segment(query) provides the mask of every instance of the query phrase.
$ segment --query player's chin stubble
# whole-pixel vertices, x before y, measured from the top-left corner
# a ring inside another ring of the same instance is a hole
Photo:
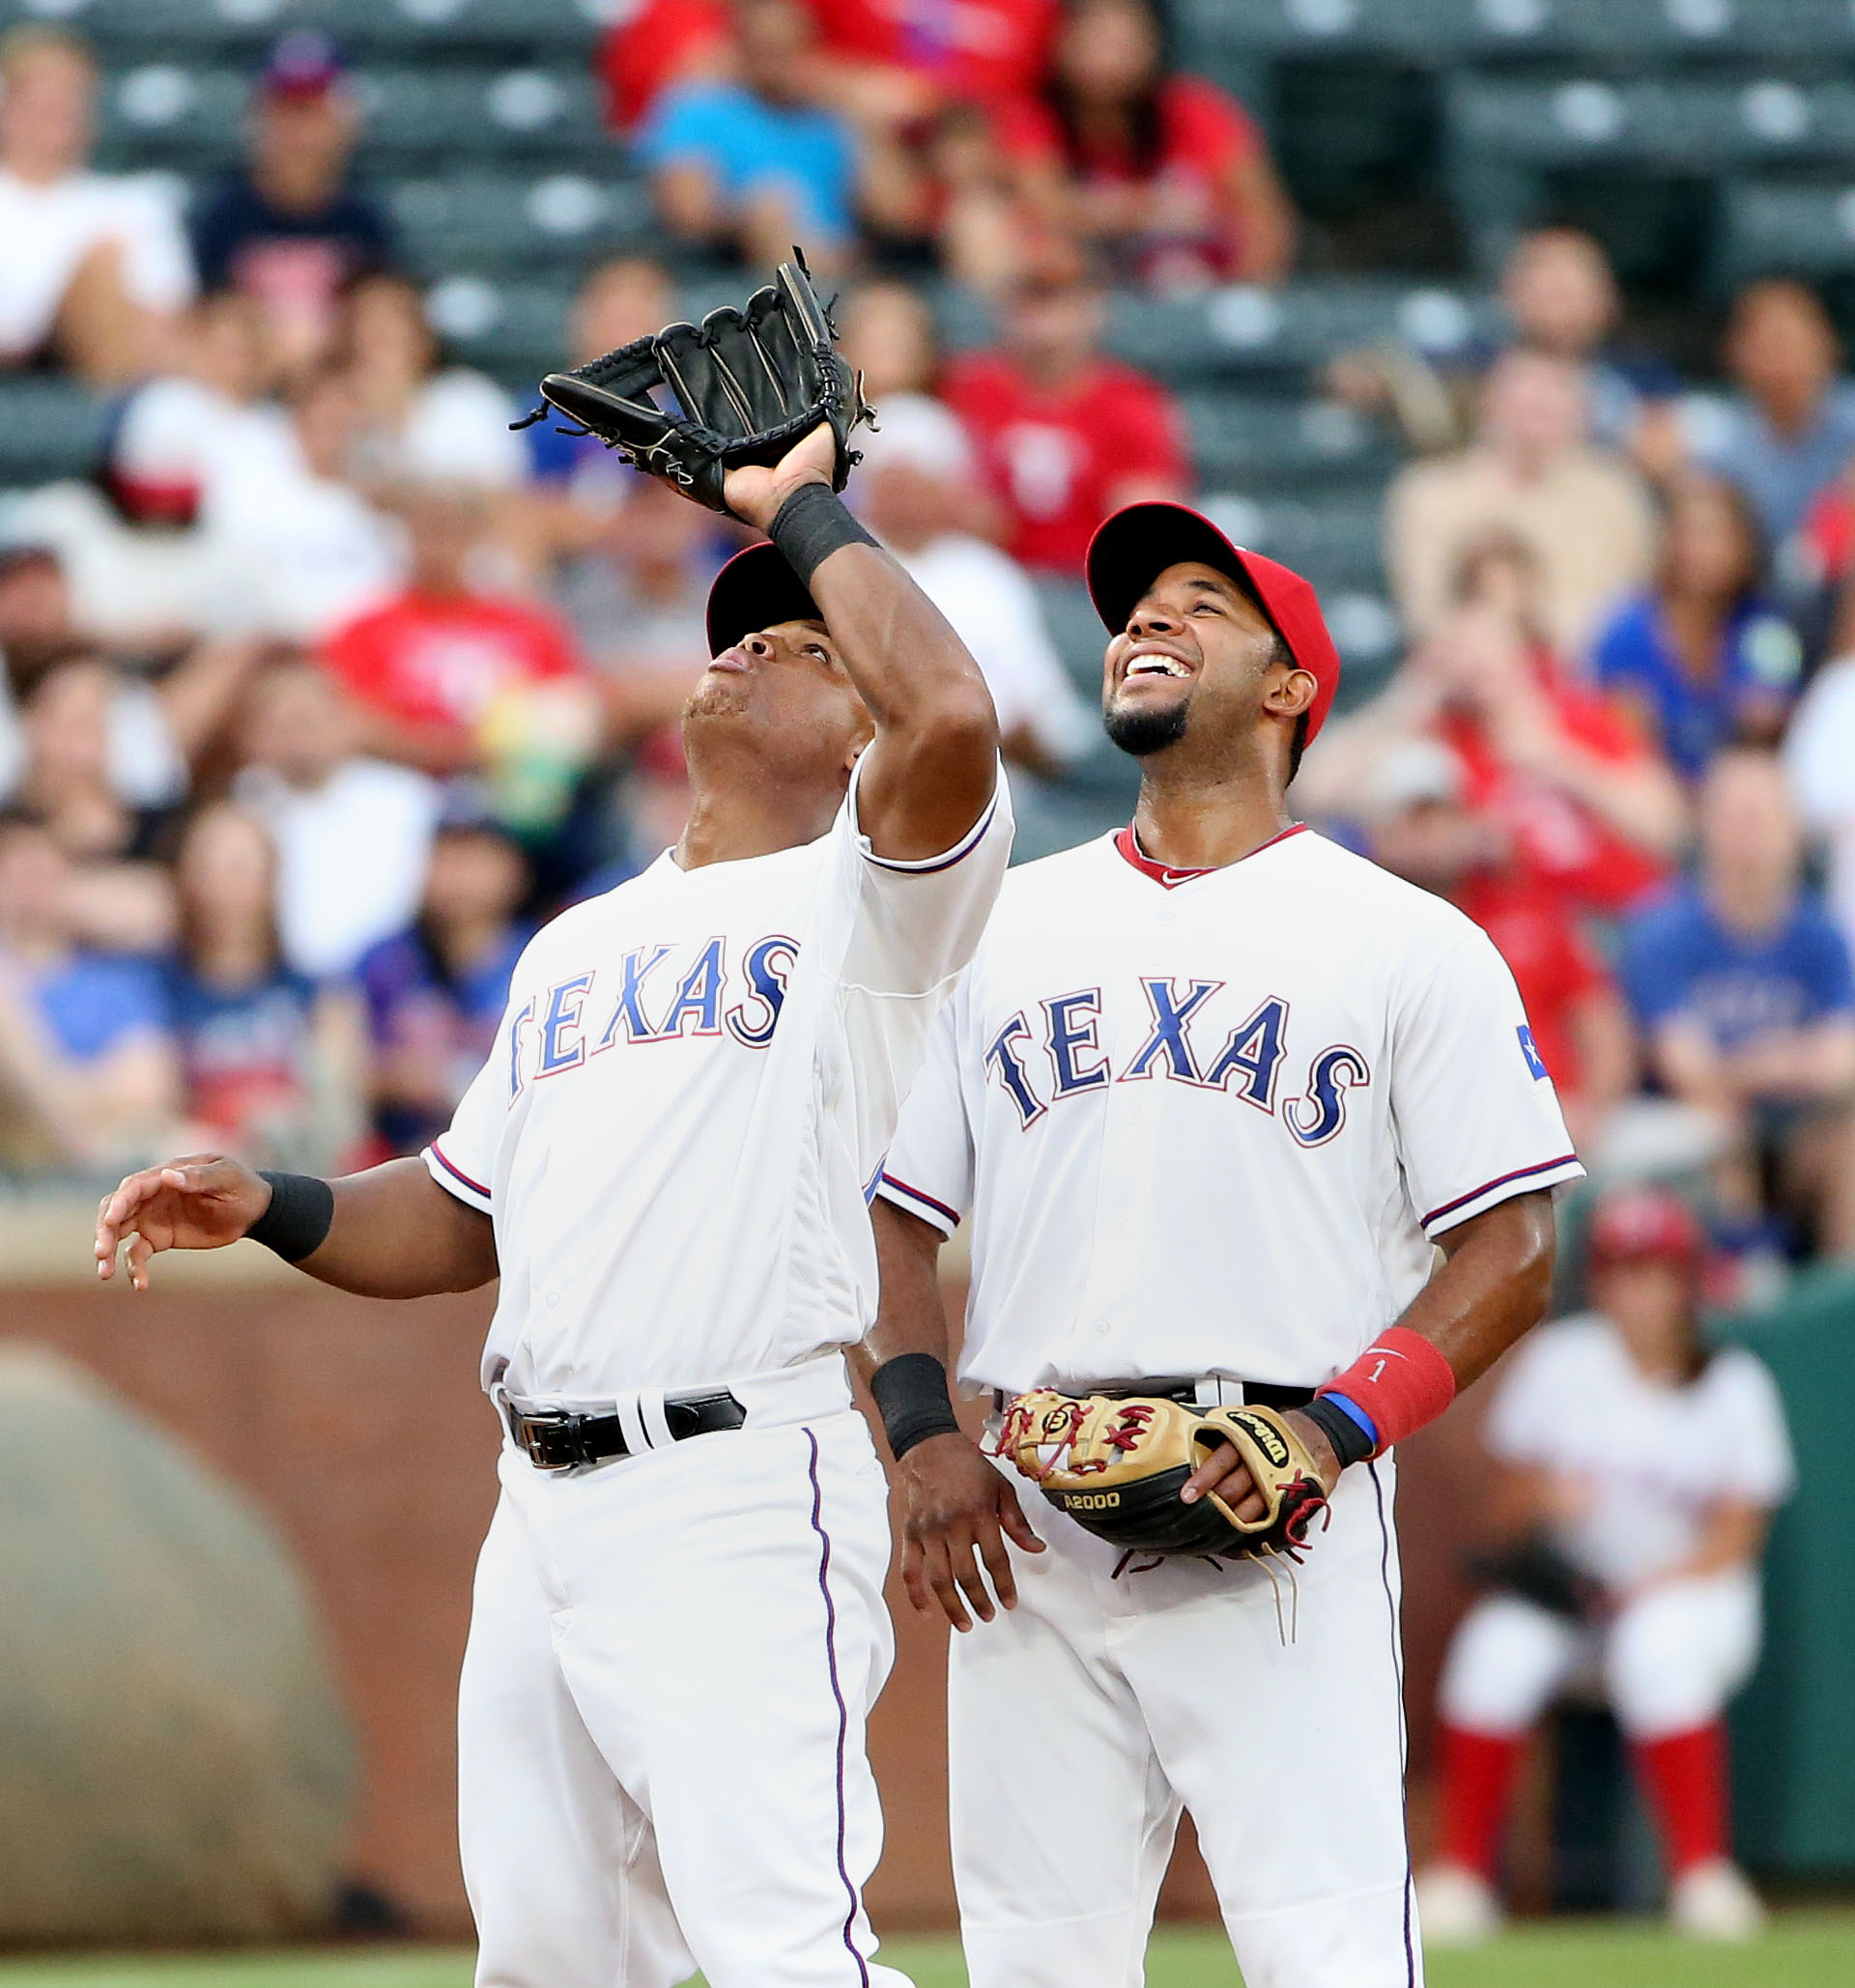
[[[1117,702],[1104,712],[1104,728],[1112,744],[1131,756],[1145,757],[1178,742],[1186,732],[1189,698],[1182,697],[1171,705],[1156,708],[1151,705],[1129,706]]]

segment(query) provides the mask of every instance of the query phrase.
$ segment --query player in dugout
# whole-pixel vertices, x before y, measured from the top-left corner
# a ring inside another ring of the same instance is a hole
[[[885,1166],[876,1211],[883,1305],[864,1353],[897,1463],[908,1594],[955,1625],[949,1702],[952,1846],[972,1988],[1120,1988],[1136,1980],[1181,1809],[1189,1808],[1244,1979],[1255,1988],[1415,1988],[1423,1969],[1406,1837],[1393,1450],[1542,1317],[1554,1255],[1553,1187],[1583,1176],[1509,971],[1464,914],[1294,822],[1288,783],[1332,702],[1341,667],[1311,584],[1179,504],[1152,501],[1116,513],[1091,545],[1087,579],[1107,631],[1102,701],[1109,737],[1141,763],[1135,819],[1117,833],[1013,871],[977,955],[942,1014]],[[972,1220],[972,1281],[956,1379],[996,1406],[985,1456],[955,1420],[936,1256],[963,1218]]]
[[[856,402],[806,285],[806,296],[795,333],[833,377],[780,377],[799,348],[767,330],[779,301],[703,334],[716,366],[805,410],[833,395],[832,413],[769,469],[703,453],[730,417],[728,403],[652,455],[661,472],[771,535],[724,568],[707,604],[712,661],[683,717],[693,806],[681,841],[634,880],[561,914],[522,953],[495,1048],[446,1130],[422,1154],[333,1181],[254,1173],[228,1154],[197,1154],[128,1177],[100,1209],[95,1255],[107,1279],[127,1240],[129,1282],[144,1289],[157,1252],[258,1239],[326,1284],[395,1298],[500,1284],[481,1376],[504,1421],[499,1503],[479,1561],[460,1692],[460,1838],[484,1988],[671,1988],[699,1969],[714,1988],[836,1988],[845,1980],[904,1985],[878,1964],[861,1895],[882,1834],[863,1732],[893,1649],[882,1591],[890,1548],[884,1478],[842,1356],[873,1317],[876,1270],[866,1200],[938,1007],[977,942],[1008,862],[1012,828],[993,709],[979,668],[939,613],[839,501]],[[588,383],[552,375],[543,391],[558,407]]]
[[[1667,1187],[1617,1188],[1596,1207],[1589,1235],[1589,1311],[1541,1329],[1499,1377],[1485,1434],[1497,1472],[1490,1506],[1503,1547],[1485,1563],[1492,1586],[1455,1632],[1441,1686],[1441,1856],[1419,1878],[1425,1923],[1436,1941],[1465,1945],[1489,1937],[1500,1923],[1496,1873],[1506,1808],[1532,1727],[1561,1690],[1595,1690],[1614,1712],[1661,1832],[1670,1877],[1669,1913],[1675,1929],[1703,1940],[1748,1939],[1764,1920],[1761,1903],[1730,1859],[1725,1706],[1755,1665],[1761,1634],[1758,1562],[1772,1511],[1787,1496],[1795,1474],[1783,1406],[1767,1368],[1748,1349],[1709,1347],[1698,1308],[1705,1235],[1690,1207]]]

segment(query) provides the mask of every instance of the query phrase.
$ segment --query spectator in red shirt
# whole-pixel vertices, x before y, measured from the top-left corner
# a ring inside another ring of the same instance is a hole
[[[1575,1142],[1583,1151],[1635,1082],[1636,1053],[1628,1010],[1596,949],[1561,895],[1533,888],[1509,860],[1499,823],[1465,805],[1464,771],[1454,753],[1439,740],[1418,738],[1398,745],[1377,766],[1369,795],[1368,853],[1384,867],[1457,904],[1488,933],[1515,977],[1538,1051],[1558,1092]]]
[[[1236,99],[1204,78],[1168,71],[1162,25],[1149,0],[1077,0],[1058,37],[1052,74],[1041,96],[1002,106],[998,115],[1006,145],[1018,162],[1027,201],[1051,225],[1078,233],[1110,252],[1119,272],[1160,288],[1190,288],[1215,281],[1275,282],[1288,274],[1297,220],[1254,122]]]
[[[1377,765],[1402,742],[1419,736],[1446,744],[1462,769],[1464,802],[1497,827],[1521,888],[1562,899],[1578,910],[1612,916],[1631,908],[1665,878],[1686,834],[1687,812],[1681,787],[1667,764],[1604,695],[1570,678],[1539,633],[1536,563],[1523,543],[1504,534],[1486,538],[1464,554],[1454,582],[1455,609],[1436,634],[1414,649],[1393,684],[1372,704],[1327,736],[1304,766],[1298,797],[1315,811],[1345,815],[1370,784]]]
[[[1053,261],[1021,281],[1007,301],[1003,345],[957,361],[947,373],[943,396],[964,421],[979,455],[984,474],[1008,512],[1007,550],[1022,564],[1046,573],[1079,575],[1093,530],[1113,511],[1134,500],[1182,497],[1188,490],[1189,474],[1181,418],[1172,398],[1160,384],[1099,352],[1105,315],[1100,292],[1076,270]]]
[[[463,487],[429,485],[409,491],[402,507],[410,544],[411,584],[396,598],[340,628],[325,644],[323,660],[363,714],[360,752],[442,776],[472,768],[497,748],[495,739],[512,700],[541,685],[561,684],[569,696],[584,690],[581,660],[561,621],[537,607],[482,593],[471,582],[470,566],[483,531],[484,508],[480,494]]]

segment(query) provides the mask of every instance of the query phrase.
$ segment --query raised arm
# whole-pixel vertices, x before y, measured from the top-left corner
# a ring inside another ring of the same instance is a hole
[[[151,1258],[166,1249],[214,1250],[252,1235],[319,1281],[366,1296],[399,1298],[475,1289],[499,1275],[492,1220],[440,1188],[420,1159],[398,1159],[328,1183],[289,1175],[269,1179],[224,1154],[195,1154],[128,1176],[100,1205],[94,1246],[100,1279],[113,1278],[123,1244],[128,1241],[128,1276],[134,1290],[147,1290]]]
[[[770,535],[817,602],[845,668],[871,714],[876,731],[859,781],[860,825],[878,855],[904,862],[929,859],[953,847],[973,826],[993,796],[1000,740],[996,716],[982,671],[945,618],[899,565],[866,535],[829,487],[835,446],[829,426],[819,425],[776,469],[747,468],[729,471],[724,487],[730,509]]]

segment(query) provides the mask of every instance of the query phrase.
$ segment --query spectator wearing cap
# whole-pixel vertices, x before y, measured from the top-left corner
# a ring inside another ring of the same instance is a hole
[[[1749,504],[1735,485],[1691,473],[1670,493],[1654,581],[1617,609],[1599,635],[1591,654],[1595,682],[1628,710],[1685,781],[1698,781],[1715,750],[1731,741],[1771,744],[1780,737],[1802,679],[1802,647],[1795,630],[1761,593],[1761,537]]]
[[[353,1154],[360,1126],[363,1052],[357,1006],[351,997],[285,966],[276,930],[276,853],[262,820],[237,803],[219,802],[193,815],[179,842],[175,869],[179,908],[179,942],[166,970],[167,1000],[182,1068],[185,1109],[197,1129],[194,1144],[237,1150],[251,1162],[332,1172]]]
[[[1382,866],[1455,903],[1488,933],[1515,978],[1541,1060],[1552,1079],[1578,1151],[1588,1156],[1636,1077],[1636,1057],[1628,1009],[1574,905],[1559,892],[1541,889],[1517,863],[1498,820],[1468,804],[1465,769],[1454,752],[1438,738],[1411,737],[1390,748],[1374,766],[1361,799],[1366,850]]]
[[[278,364],[289,373],[320,357],[333,333],[342,287],[362,271],[392,266],[398,257],[395,234],[381,201],[350,172],[359,111],[337,48],[321,30],[301,27],[279,38],[254,88],[249,162],[208,193],[191,216],[190,229],[201,280],[210,287],[234,286],[262,303]]]
[[[1162,19],[1149,0],[1080,0],[1067,11],[1041,93],[1007,103],[999,112],[1005,146],[1016,162],[1030,205],[1053,229],[1079,234],[1108,253],[1118,273],[1158,289],[1200,288],[1216,281],[1277,282],[1289,272],[1297,222],[1258,127],[1235,99],[1210,81],[1170,69]]]
[[[1048,632],[1035,588],[1009,555],[966,527],[975,465],[971,445],[956,415],[926,396],[899,394],[882,406],[879,428],[867,439],[853,497],[865,520],[951,624],[985,674],[997,713],[1006,759],[1036,774],[1053,775],[1089,749],[1100,735],[1099,721],[1077,695]]]
[[[1766,1157],[1777,1177],[1781,1209],[1804,1219],[1819,1251],[1841,1257],[1855,1252],[1855,980],[1848,948],[1818,897],[1803,885],[1801,829],[1781,763],[1770,753],[1735,747],[1717,755],[1700,788],[1698,874],[1634,917],[1625,928],[1621,973],[1657,1080],[1671,1096],[1716,1113],[1738,1129],[1746,1146]],[[1761,1196],[1751,1173],[1727,1181],[1742,1214],[1755,1213]]]
[[[358,726],[355,713],[326,672],[303,659],[271,667],[252,688],[243,719],[241,757],[246,762],[233,791],[269,828],[277,856],[277,922],[284,964],[314,980],[349,977],[369,946],[407,927],[416,915],[442,796],[435,782],[411,769],[363,757],[357,749]]]
[[[1582,656],[1615,598],[1648,581],[1657,528],[1645,487],[1627,462],[1586,440],[1587,402],[1582,370],[1553,355],[1514,348],[1496,360],[1483,385],[1479,439],[1466,451],[1408,466],[1390,487],[1385,515],[1386,559],[1398,604],[1409,633],[1421,639],[1434,631],[1449,611],[1452,577],[1466,546],[1495,530],[1506,531],[1527,544],[1538,562],[1545,632],[1561,655]]]
[[[1589,1311],[1535,1329],[1498,1373],[1484,1436],[1494,1471],[1485,1503],[1490,1544],[1478,1566],[1487,1588],[1453,1635],[1440,1683],[1441,1856],[1416,1881],[1426,1941],[1455,1946],[1485,1939],[1499,1923],[1496,1877],[1502,1828],[1531,1729],[1560,1691],[1581,1677],[1598,1682],[1621,1727],[1636,1775],[1660,1830],[1674,1930],[1699,1940],[1744,1941],[1764,1922],[1763,1906],[1731,1860],[1725,1707],[1753,1671],[1762,1633],[1758,1570],[1771,1515],[1788,1497],[1796,1475],[1783,1406],[1768,1371],[1749,1349],[1709,1348],[1700,1318],[1704,1235],[1693,1212],[1666,1188],[1619,1189],[1599,1204],[1590,1225]]]
[[[0,367],[16,367],[53,361],[100,387],[120,386],[156,362],[169,322],[193,295],[194,271],[185,234],[170,204],[152,183],[88,171],[97,81],[95,63],[85,43],[58,27],[26,24],[0,36]]]
[[[771,269],[802,241],[815,268],[835,269],[849,259],[855,244],[859,202],[868,187],[856,132],[844,115],[820,99],[814,71],[817,49],[815,23],[800,0],[734,0],[731,14],[733,61],[727,76],[682,82],[667,90],[635,142],[650,172],[659,213],[670,233],[687,244],[736,254],[751,267]]]
[[[1034,573],[1079,576],[1092,533],[1110,513],[1131,502],[1178,497],[1190,485],[1182,418],[1173,398],[1159,383],[1101,352],[1106,318],[1103,295],[1075,259],[1060,252],[1027,273],[1006,301],[1002,344],[957,360],[947,371],[942,395],[966,426],[985,482],[1006,510],[1005,550]]]
[[[372,1048],[374,1126],[379,1141],[389,1153],[414,1154],[449,1124],[455,1106],[494,1045],[516,962],[533,928],[518,915],[529,889],[528,867],[520,847],[485,818],[461,814],[440,825],[416,919],[405,931],[379,943],[362,955],[357,978],[366,1007]]]
[[[180,1111],[178,1069],[158,968],[147,961],[112,955],[87,946],[76,927],[72,867],[50,830],[28,813],[0,812],[0,1167],[18,1175],[40,1172],[112,1177],[169,1146]]]

